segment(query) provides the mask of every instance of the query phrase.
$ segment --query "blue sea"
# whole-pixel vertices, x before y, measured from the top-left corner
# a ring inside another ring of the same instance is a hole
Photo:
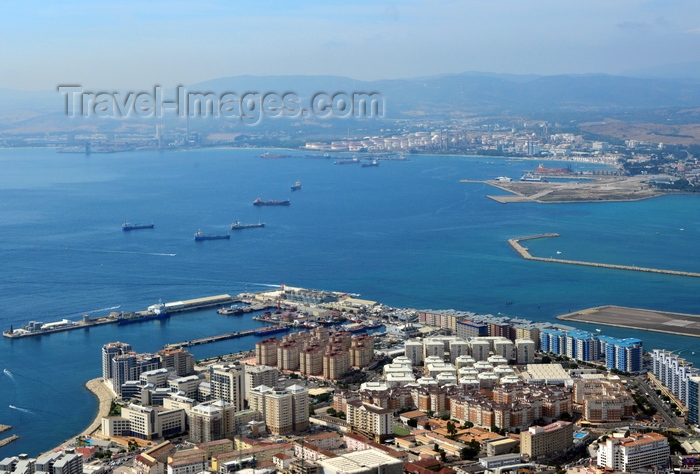
[[[460,179],[482,180],[502,176],[518,177],[538,162],[475,157],[413,156],[406,162],[381,162],[380,167],[338,166],[331,160],[305,158],[301,152],[288,159],[260,159],[261,150],[227,149],[82,155],[57,153],[49,149],[4,149],[0,151],[0,281],[0,329],[16,328],[31,320],[46,322],[107,314],[111,311],[140,310],[152,304],[220,294],[262,290],[280,284],[355,293],[397,307],[456,309],[550,321],[558,314],[608,304],[699,314],[699,279],[695,278],[526,261],[519,257],[506,242],[509,238],[555,231],[560,237],[527,242],[532,255],[700,272],[700,196],[674,195],[640,202],[557,204],[500,204],[485,197],[503,192],[483,184],[461,183]],[[248,317],[223,317],[213,309],[173,316],[168,320],[97,328],[0,342],[0,393],[0,423],[14,425],[4,436],[17,433],[22,438],[0,449],[0,457],[21,453],[37,455],[76,435],[91,422],[98,406],[96,400],[84,387],[85,381],[101,375],[100,346],[111,341],[129,342],[139,352],[156,351],[166,343],[260,326]],[[603,334],[643,338],[646,349],[670,348],[696,362],[694,338],[603,327]],[[191,348],[197,358],[252,349],[256,336]],[[236,219],[244,223],[266,222],[265,228],[234,232],[229,240],[194,242],[194,232],[225,233]],[[289,207],[253,207],[256,198],[292,200]],[[123,221],[156,224],[153,230],[121,232]],[[304,188],[293,193],[289,186],[300,180]],[[580,164],[577,171],[596,169],[594,165]]]

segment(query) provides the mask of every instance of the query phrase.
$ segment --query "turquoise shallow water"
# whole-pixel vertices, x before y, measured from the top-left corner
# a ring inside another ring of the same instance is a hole
[[[34,320],[78,319],[83,313],[106,314],[110,307],[136,311],[156,302],[265,289],[265,285],[289,285],[360,293],[362,297],[401,307],[448,308],[517,316],[546,321],[568,311],[606,304],[699,313],[699,279],[524,261],[506,243],[508,238],[548,232],[558,232],[561,237],[527,242],[528,248],[537,255],[699,272],[700,199],[682,195],[631,203],[533,204],[501,205],[484,196],[501,192],[486,185],[460,183],[459,179],[515,178],[538,163],[469,157],[411,156],[408,162],[382,162],[379,167],[337,166],[331,160],[297,159],[260,159],[256,150],[201,150],[172,153],[149,152],[91,156],[58,154],[46,149],[0,150],[0,292],[3,304],[0,320],[2,330]],[[247,318],[224,318],[209,310],[141,324],[108,327],[0,342],[0,365],[13,375],[0,375],[0,423],[11,424],[21,439],[0,450],[0,457],[21,452],[36,454],[52,447],[88,426],[97,404],[82,384],[100,373],[100,347],[114,340],[130,342],[137,351],[155,351],[166,343],[259,326]],[[696,339],[603,327],[603,334],[642,337],[647,350],[657,347],[675,348],[692,359]],[[266,228],[233,232],[230,241],[193,242],[196,230],[222,234],[235,221],[267,223]],[[196,358],[253,348],[255,337],[192,348]],[[290,207],[256,208],[251,202],[256,198],[293,200]],[[155,229],[126,233],[119,229],[123,221],[155,223]],[[304,189],[293,193],[289,187],[299,179]]]

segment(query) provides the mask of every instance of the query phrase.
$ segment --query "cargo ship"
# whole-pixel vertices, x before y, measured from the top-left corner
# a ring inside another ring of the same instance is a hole
[[[291,186],[291,190],[293,191],[300,190],[301,188],[301,182],[297,180],[293,186]]]
[[[270,200],[264,201],[260,198],[257,198],[253,203],[254,206],[289,206],[290,204],[290,200]]]
[[[230,234],[219,235],[207,234],[202,233],[204,232],[199,231],[194,234],[194,240],[197,241],[213,240],[230,239]]]
[[[272,327],[260,328],[254,330],[254,334],[258,336],[265,336],[276,333],[289,331],[291,329],[286,326],[270,326]]]
[[[361,167],[375,167],[379,166],[379,164],[378,160],[373,160],[371,161],[362,163]]]
[[[169,317],[169,313],[165,312],[156,313],[151,311],[147,311],[143,312],[121,312],[117,317],[117,323],[121,325],[147,321],[164,319]]]
[[[145,229],[152,229],[154,228],[154,224],[133,224],[129,222],[126,222],[122,224],[122,229],[123,231],[127,231]]]
[[[356,164],[361,162],[356,158],[351,158],[353,159],[341,160],[335,161],[334,164],[342,165],[349,164]]]
[[[238,221],[237,221],[232,224],[231,225],[231,229],[234,230],[238,230],[251,228],[255,228],[264,227],[265,223],[262,222],[250,224],[242,224]]]
[[[570,165],[566,168],[548,168],[543,165],[545,164],[540,164],[535,171],[536,174],[573,174],[573,171]]]
[[[268,152],[266,152],[262,154],[261,153],[260,158],[274,158],[278,159],[283,158],[287,158],[291,157],[291,155],[285,154],[272,154]]]

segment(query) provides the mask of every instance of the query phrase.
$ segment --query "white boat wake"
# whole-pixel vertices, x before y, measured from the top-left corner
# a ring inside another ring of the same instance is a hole
[[[36,414],[32,411],[28,409],[14,406],[15,405],[9,405],[9,408],[26,413],[33,414],[33,415]]]

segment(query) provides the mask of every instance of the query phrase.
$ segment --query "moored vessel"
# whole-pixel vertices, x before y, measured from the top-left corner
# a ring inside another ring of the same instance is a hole
[[[379,164],[378,160],[374,160],[367,162],[363,162],[361,166],[364,167],[375,167],[379,166]]]
[[[561,174],[572,174],[573,172],[571,166],[564,168],[547,168],[544,164],[540,164],[535,171],[536,174],[548,174],[552,175]]]
[[[546,178],[537,174],[533,174],[528,172],[524,174],[523,174],[519,181],[526,182],[547,182]]]

